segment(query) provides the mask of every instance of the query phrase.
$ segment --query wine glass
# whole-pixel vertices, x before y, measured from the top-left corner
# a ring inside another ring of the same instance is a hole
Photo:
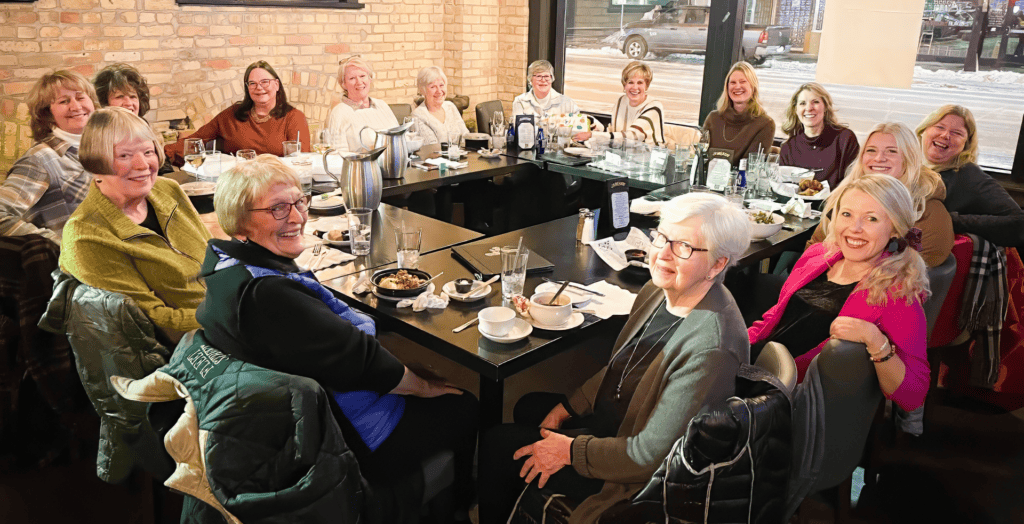
[[[494,111],[491,122],[492,124],[497,123],[503,126],[505,121],[504,115],[504,111]]]
[[[334,142],[332,134],[329,129],[323,129],[316,132],[312,148],[316,153],[321,154],[331,148]]]
[[[186,163],[191,164],[196,170],[203,164],[204,158],[204,147],[203,140],[199,138],[187,138],[184,142],[184,151],[183,153]]]

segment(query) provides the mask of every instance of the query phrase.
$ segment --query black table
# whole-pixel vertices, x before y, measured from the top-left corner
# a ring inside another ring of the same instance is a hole
[[[462,160],[468,163],[467,167],[455,170],[449,169],[442,176],[439,169],[425,170],[410,166],[406,170],[404,179],[383,180],[383,197],[389,197],[408,194],[413,192],[476,180],[491,178],[507,174],[536,171],[541,167],[532,163],[505,156],[490,158],[481,157],[477,152],[469,152],[467,158]],[[437,158],[441,152],[438,144],[421,147],[417,154],[421,159]]]

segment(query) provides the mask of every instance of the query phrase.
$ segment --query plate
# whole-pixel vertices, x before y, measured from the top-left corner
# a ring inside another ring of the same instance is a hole
[[[563,294],[571,298],[573,306],[578,308],[587,305],[592,299],[594,295],[575,289],[570,285],[565,288]],[[556,292],[562,285],[550,282],[545,282],[535,287],[535,293]]]
[[[500,150],[491,150],[483,149],[479,151],[480,157],[485,158],[496,158],[500,156]]]
[[[471,296],[458,293],[455,289],[454,281],[449,281],[442,286],[442,291],[449,295],[451,299],[461,302],[473,302],[481,299],[487,296],[491,293],[492,289],[491,285],[484,286],[483,288],[479,289]],[[472,285],[476,285],[482,281],[474,280]]]
[[[778,170],[778,174],[782,177],[791,182],[797,182],[805,178],[809,178],[814,175],[814,171],[806,168],[791,166],[779,166]]]
[[[182,184],[180,186],[187,196],[200,196],[213,195],[215,191],[216,183],[214,182],[200,181],[190,182]]]
[[[509,333],[502,337],[493,336],[486,333],[481,330],[478,330],[482,336],[495,342],[504,343],[513,343],[522,340],[531,334],[533,329],[530,323],[523,319],[518,317],[514,319],[514,324]]]
[[[344,199],[339,195],[333,195],[326,199],[322,198],[322,195],[318,195],[313,197],[310,203],[310,208],[318,210],[326,210],[338,208],[344,206]]]
[[[779,195],[788,198],[792,198],[799,192],[799,188],[798,184],[792,183],[779,183],[772,180],[771,185],[774,192]],[[817,201],[824,200],[830,195],[830,189],[827,181],[822,181],[823,189],[816,194],[811,196],[798,195],[803,201]]]
[[[568,321],[561,325],[557,326],[550,326],[538,323],[536,320],[531,318],[530,323],[536,328],[549,331],[563,331],[573,329],[581,325],[584,320],[584,316],[582,313],[574,311],[568,320]]]
[[[345,240],[331,240],[327,238],[328,233],[326,231],[319,236],[324,240],[324,242],[330,245],[335,247],[346,246],[350,246],[350,240],[347,239],[349,231],[345,230]]]
[[[563,153],[568,155],[586,158],[596,158],[601,156],[601,154],[594,151],[589,148],[581,147],[568,147],[563,149]]]

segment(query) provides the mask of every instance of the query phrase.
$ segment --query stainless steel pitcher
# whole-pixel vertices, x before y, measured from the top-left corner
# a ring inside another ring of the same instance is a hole
[[[385,154],[378,159],[382,169],[382,179],[399,179],[403,178],[408,165],[410,152],[405,135],[414,122],[409,122],[387,130],[376,131],[368,126],[361,128],[356,135],[363,148],[372,149],[363,142],[362,132],[368,129],[374,132],[375,136],[374,147],[382,147],[386,148]]]
[[[378,160],[387,148],[380,147],[363,153],[350,153],[342,155],[343,163],[340,175],[331,173],[328,163],[328,156],[334,149],[329,149],[323,153],[323,159],[325,172],[337,180],[342,190],[347,208],[367,208],[376,209],[381,202],[383,186],[381,168]]]

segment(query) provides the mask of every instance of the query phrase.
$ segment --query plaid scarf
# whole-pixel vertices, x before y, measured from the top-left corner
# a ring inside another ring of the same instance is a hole
[[[1008,292],[1006,273],[1006,259],[1004,249],[991,243],[984,239],[973,234],[969,234],[973,244],[973,252],[971,262],[965,282],[959,322],[962,329],[969,331],[972,335],[972,351],[970,357],[970,385],[991,389],[997,382],[1000,364],[1000,333],[1006,313]]]

